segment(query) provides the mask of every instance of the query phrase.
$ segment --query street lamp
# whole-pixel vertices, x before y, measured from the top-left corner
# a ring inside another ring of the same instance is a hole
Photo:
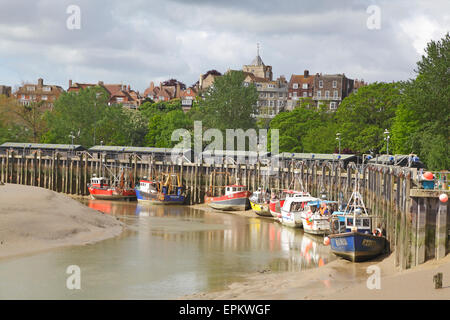
[[[71,137],[72,145],[71,143],[72,147],[72,151],[73,153],[74,145],[74,140],[75,136],[73,135],[73,131],[71,131],[69,137],[70,139]]]
[[[336,140],[338,140],[339,144],[339,156],[341,153],[341,136],[340,138],[341,133],[337,132],[339,133],[336,133]]]
[[[385,137],[384,139],[387,143],[387,149],[386,154],[389,155],[389,145],[390,133],[386,128],[384,132]]]

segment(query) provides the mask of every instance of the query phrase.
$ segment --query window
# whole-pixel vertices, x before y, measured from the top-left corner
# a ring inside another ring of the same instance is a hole
[[[26,100],[25,95],[22,94],[21,97],[22,100],[25,100],[25,98]]]
[[[329,90],[326,90],[325,93],[325,98],[329,98],[330,97],[330,93]]]
[[[332,84],[333,88],[337,88],[337,81],[335,80],[333,80]]]
[[[323,80],[319,80],[319,88],[323,88]]]
[[[274,93],[272,91],[270,94],[270,98],[273,98],[274,97]]]
[[[289,97],[292,97],[292,93],[289,93]]]
[[[331,110],[335,110],[336,108],[336,102],[330,102],[330,108]]]
[[[122,97],[117,97],[116,100],[118,102],[123,102],[124,100],[124,98]]]
[[[27,86],[27,91],[35,91],[35,87],[33,86]]]
[[[303,97],[307,97],[307,92],[303,92]]]
[[[321,90],[317,91],[317,98],[321,98],[321,91],[319,91]]]
[[[298,89],[298,84],[296,83],[293,84],[293,89]]]
[[[293,97],[296,98],[297,96],[297,92],[293,92]]]
[[[244,82],[244,86],[247,87],[249,86],[249,83],[248,82]]]
[[[339,96],[338,95],[338,90],[334,90],[334,95],[333,96],[336,100]]]
[[[48,100],[48,99],[47,95],[42,95],[41,100]]]
[[[52,91],[51,90],[51,87],[47,86],[44,86],[43,89],[43,91],[48,92]]]
[[[303,89],[308,89],[308,84],[306,83],[305,82],[302,86]]]
[[[268,84],[268,88],[275,88],[275,85],[273,84]]]

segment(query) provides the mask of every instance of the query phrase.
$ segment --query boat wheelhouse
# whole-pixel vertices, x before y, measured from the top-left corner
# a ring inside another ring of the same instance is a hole
[[[337,201],[318,200],[314,201],[309,201],[305,206],[304,210],[301,214],[302,223],[305,233],[313,234],[318,235],[324,235],[330,233],[330,228],[331,206],[337,204]]]
[[[282,208],[281,209],[281,224],[292,227],[301,227],[302,223],[301,214],[304,212],[306,204],[311,201],[317,201],[317,198],[301,194],[296,194],[286,199]]]
[[[272,217],[272,215],[270,212],[269,207],[270,197],[268,192],[264,191],[260,188],[258,188],[258,190],[252,193],[252,194],[249,199],[252,210],[258,215]]]
[[[309,192],[290,190],[283,190],[279,195],[276,193],[273,194],[269,202],[269,210],[272,216],[276,218],[277,220],[281,222],[281,209],[283,206],[286,199],[288,198],[298,196],[296,197],[305,196],[310,196]]]
[[[98,177],[94,174],[90,181],[88,185],[88,189],[90,194],[93,199],[100,200],[136,200],[136,194],[133,187],[128,186],[129,183],[125,183],[123,171],[119,182],[110,185],[110,180],[104,177]]]

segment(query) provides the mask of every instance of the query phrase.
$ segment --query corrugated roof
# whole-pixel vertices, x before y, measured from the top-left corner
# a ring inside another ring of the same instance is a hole
[[[0,146],[0,147],[11,148],[21,148],[42,149],[54,149],[63,150],[84,149],[84,147],[80,145],[62,144],[51,144],[29,143],[21,143],[11,142],[7,142],[1,145]]]
[[[278,155],[281,158],[291,159],[292,158],[296,159],[311,160],[337,160],[339,155],[337,154],[330,154],[310,153],[291,153],[285,152]],[[357,156],[353,154],[341,154],[340,156],[340,160],[347,160]]]
[[[117,152],[140,153],[169,153],[173,151],[183,152],[190,151],[190,149],[172,148],[168,148],[146,147],[142,147],[120,146],[107,146],[97,145],[90,148],[89,151],[96,152],[106,152],[108,151],[113,152]]]

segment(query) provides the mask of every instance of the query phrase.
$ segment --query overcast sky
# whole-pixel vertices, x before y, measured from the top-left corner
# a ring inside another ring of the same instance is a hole
[[[96,83],[101,79],[106,83],[130,84],[133,89],[143,91],[150,83],[175,78],[189,85],[197,81],[200,74],[212,68],[224,73],[228,68],[238,69],[252,61],[256,54],[256,43],[260,43],[260,54],[265,64],[272,66],[275,78],[281,75],[302,74],[306,68],[312,73],[344,73],[351,78],[363,79],[369,82],[403,80],[414,77],[414,70],[428,41],[441,39],[450,29],[450,0],[418,1],[367,1],[333,0],[329,1],[267,0],[164,0],[159,1],[127,0],[98,1],[88,0],[13,0],[0,0],[0,84],[16,86],[23,82],[36,82],[39,77],[44,78],[45,83],[61,85],[66,90],[69,78],[75,82]],[[71,15],[65,12],[70,5],[77,5],[81,11],[81,29],[67,29],[67,21]],[[374,14],[366,11],[371,4],[380,7],[380,29],[369,29],[366,22]]]

